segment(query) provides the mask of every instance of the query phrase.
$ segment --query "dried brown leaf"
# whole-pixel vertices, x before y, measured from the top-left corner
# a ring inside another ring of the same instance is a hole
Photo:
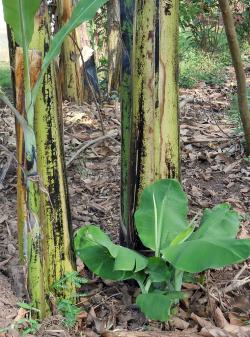
[[[190,324],[182,319],[178,317],[173,317],[170,321],[171,326],[175,327],[175,328],[180,330],[184,330],[188,329],[188,328]]]
[[[203,328],[212,329],[215,327],[213,323],[209,321],[202,317],[200,317],[197,315],[193,313],[192,313],[190,317],[196,322]]]
[[[220,328],[224,328],[224,327],[229,324],[228,323],[223,314],[220,308],[218,306],[215,311],[213,317],[214,315],[214,320],[216,324],[216,326]]]

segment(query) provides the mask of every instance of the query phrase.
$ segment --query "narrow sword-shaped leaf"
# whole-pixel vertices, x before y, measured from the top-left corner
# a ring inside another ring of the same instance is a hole
[[[51,61],[55,59],[59,55],[61,48],[62,44],[67,36],[76,28],[82,23],[86,21],[91,20],[94,16],[99,8],[109,0],[80,0],[75,7],[73,11],[70,19],[57,33],[54,37],[52,41],[49,49],[44,59],[41,72],[37,82],[33,89],[32,94],[32,98],[33,102],[35,101],[42,79]]]
[[[14,35],[16,41],[20,47],[24,47],[23,44],[22,31],[21,26],[23,25],[24,31],[23,31],[27,46],[30,42],[34,31],[34,17],[40,5],[41,0],[3,0],[3,5],[4,17],[7,24],[13,29]]]
[[[170,246],[174,246],[184,242],[190,237],[193,232],[195,227],[194,225],[190,225],[187,229],[184,229],[181,233],[177,235],[175,239],[170,243]]]

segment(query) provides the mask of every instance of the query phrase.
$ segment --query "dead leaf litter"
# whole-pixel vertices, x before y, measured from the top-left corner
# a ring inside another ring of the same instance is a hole
[[[199,333],[204,336],[250,336],[249,322],[250,318],[250,266],[248,261],[243,264],[229,267],[222,270],[209,271],[200,277],[198,284],[185,283],[183,289],[188,295],[181,303],[178,315],[167,323],[160,323],[147,320],[134,303],[138,289],[133,282],[121,283],[114,283],[95,278],[80,263],[78,268],[83,276],[88,277],[91,281],[80,290],[86,294],[80,298],[79,306],[82,310],[77,319],[77,325],[74,332],[62,328],[60,318],[53,318],[42,325],[38,336],[79,336],[98,336],[109,337],[136,336],[141,337],[164,336],[166,331],[173,331],[165,336],[195,336]],[[230,203],[241,215],[241,223],[240,238],[250,238],[250,162],[244,153],[242,142],[243,138],[242,132],[237,132],[234,122],[228,117],[229,102],[235,89],[234,80],[230,79],[222,86],[206,86],[202,84],[198,88],[181,90],[181,121],[182,181],[188,196],[190,207],[190,219],[197,214],[201,215],[204,209],[226,202]],[[105,131],[104,138],[95,106],[86,104],[80,107],[66,102],[64,106],[64,136],[72,220],[74,230],[89,223],[101,226],[112,238],[115,242],[119,242],[120,140],[120,117],[119,104],[104,104],[101,110]],[[22,284],[22,278],[16,270],[18,269],[16,219],[15,136],[13,118],[7,109],[2,109],[0,131],[0,206],[0,279],[1,299],[0,328],[9,324],[18,314],[17,301],[25,296]],[[10,279],[16,293],[16,297],[10,287]],[[14,281],[12,275],[17,275]]]

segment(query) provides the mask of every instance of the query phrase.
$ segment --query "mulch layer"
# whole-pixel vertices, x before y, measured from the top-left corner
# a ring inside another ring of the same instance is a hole
[[[104,281],[94,277],[79,263],[78,268],[81,274],[91,281],[80,290],[86,294],[80,300],[79,306],[84,310],[79,314],[74,331],[66,329],[61,316],[52,317],[42,323],[37,336],[98,336],[109,337],[136,336],[140,337],[159,336],[195,336],[199,334],[206,336],[250,336],[248,324],[250,320],[250,265],[248,261],[243,264],[229,267],[225,269],[206,272],[204,281],[196,285],[187,283],[182,286],[188,297],[181,302],[177,316],[167,323],[148,321],[135,305],[135,299],[139,289],[132,283],[117,283]],[[235,82],[232,69],[228,67],[228,81],[222,86],[209,86],[201,82],[196,89],[181,89],[181,137],[182,159],[182,181],[189,200],[190,210],[190,217],[201,216],[205,208],[210,208],[219,203],[229,202],[241,215],[240,238],[250,238],[250,160],[244,153],[242,132],[236,129],[236,124],[228,115],[232,96],[235,92]],[[99,225],[117,242],[119,237],[120,143],[120,118],[119,103],[103,104],[102,111],[106,137],[102,135],[98,114],[94,105],[75,106],[66,102],[64,106],[64,133],[67,169],[73,226],[74,230],[89,223]],[[0,127],[0,285],[1,292],[0,303],[0,328],[8,326],[16,319],[26,314],[17,307],[16,303],[25,296],[24,282],[17,258],[15,134],[13,118],[8,110],[3,107],[0,111],[1,122]],[[19,336],[16,331],[10,330],[7,336]],[[80,148],[81,152],[75,157]]]

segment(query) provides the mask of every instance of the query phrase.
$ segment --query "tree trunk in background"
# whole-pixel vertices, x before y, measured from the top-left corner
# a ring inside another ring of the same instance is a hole
[[[127,245],[132,246],[136,245],[133,217],[142,190],[149,184],[159,179],[166,178],[179,178],[180,174],[179,126],[178,117],[178,56],[177,52],[179,19],[178,12],[179,4],[178,0],[174,0],[170,3],[163,0],[136,0],[135,5],[135,13],[133,27],[134,36],[132,57],[130,51],[122,73],[122,120],[123,125],[122,162],[122,224],[123,236]],[[132,96],[132,105],[129,91],[124,95],[126,80],[129,90],[133,87]],[[132,64],[126,69],[126,63],[132,58]],[[131,23],[124,26],[131,33]],[[124,27],[122,23],[123,35],[124,41]]]
[[[110,93],[113,91],[118,92],[119,88],[120,80],[120,61],[121,55],[122,49],[121,51],[120,34],[120,6],[118,0],[109,0],[108,5],[107,11],[108,17],[108,70],[108,92]]]
[[[81,50],[82,66],[81,71],[83,75],[84,83],[84,101],[91,103],[91,102],[100,101],[100,93],[96,67],[95,60],[95,56],[94,51],[91,46],[91,42],[89,36],[87,28],[87,23],[83,23],[82,25],[77,28],[77,33],[79,40],[79,46]]]
[[[63,98],[76,103],[80,105],[83,103],[83,80],[80,69],[79,53],[75,44],[77,41],[76,31],[73,31],[70,35],[70,37],[66,38],[63,44],[60,57],[60,63],[61,77],[63,92]],[[72,12],[73,2],[72,0],[57,0],[58,19],[58,23],[59,27],[63,26],[68,20],[71,16]]]
[[[108,29],[107,19],[108,15],[107,14],[107,5],[105,4],[96,14],[94,18],[88,23],[91,31],[90,40],[92,47],[94,51],[94,57],[93,59],[95,63],[97,71],[100,87],[105,93],[108,91],[108,34],[107,27]]]
[[[246,81],[246,77],[244,71],[243,63],[241,57],[240,49],[235,28],[232,14],[228,0],[219,0],[219,4],[222,14],[226,33],[233,63],[235,71],[237,83],[238,101],[239,110],[244,132],[245,136],[246,144],[246,150],[249,155],[250,153],[250,112],[248,106],[247,90]]]

